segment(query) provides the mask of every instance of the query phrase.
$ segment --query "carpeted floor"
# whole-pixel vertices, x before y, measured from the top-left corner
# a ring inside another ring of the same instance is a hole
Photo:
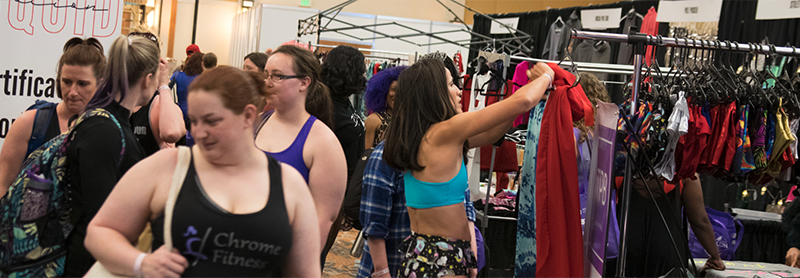
[[[356,238],[359,231],[355,229],[351,229],[350,231],[340,231],[334,244],[326,259],[325,266],[323,273],[323,277],[356,277],[358,269],[358,258],[352,257],[350,254],[350,250]]]

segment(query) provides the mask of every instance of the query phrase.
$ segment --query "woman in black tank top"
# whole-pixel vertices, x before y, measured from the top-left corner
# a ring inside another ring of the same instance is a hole
[[[296,170],[281,163],[254,147],[252,126],[258,114],[255,104],[264,94],[263,78],[225,65],[202,73],[190,86],[188,108],[196,143],[192,150],[192,157],[174,207],[170,230],[173,252],[169,252],[163,244],[165,204],[177,161],[178,149],[165,149],[135,165],[120,181],[88,228],[86,247],[105,268],[117,275],[153,277],[253,277],[275,277],[280,276],[303,277],[320,277],[319,259],[320,241],[315,208],[308,205],[312,199],[304,180]],[[147,222],[152,223],[154,241],[152,254],[141,253],[133,245]]]

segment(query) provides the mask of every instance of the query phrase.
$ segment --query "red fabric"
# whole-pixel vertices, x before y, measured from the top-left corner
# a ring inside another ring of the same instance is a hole
[[[463,87],[462,92],[461,105],[462,103],[462,112],[468,112],[469,110],[469,106],[471,94],[472,82],[472,77],[469,75],[464,75],[463,79],[464,81],[462,87]]]
[[[644,16],[640,32],[646,34],[655,36],[658,35],[658,22],[656,22],[657,14],[655,7],[651,7],[648,11],[648,13]],[[654,58],[655,46],[646,46],[645,61],[648,67],[650,66]]]
[[[705,116],[702,115],[701,108],[690,104],[689,107],[690,111],[689,128],[688,133],[680,137],[679,143],[676,147],[676,165],[677,173],[675,177],[676,180],[687,178],[695,179],[695,174],[697,170],[700,159],[700,155],[705,151],[707,142],[711,131],[707,123]]]
[[[548,96],[548,104],[544,110],[538,148],[536,176],[536,186],[537,268],[536,277],[583,277],[583,246],[578,185],[577,162],[575,158],[575,142],[573,134],[573,122],[585,117],[587,126],[592,126],[594,122],[592,108],[580,85],[568,90],[576,79],[574,75],[562,69],[557,64],[549,64],[555,74],[553,84],[557,88]]]
[[[707,146],[702,153],[698,164],[697,171],[704,171],[711,167],[712,156],[714,148],[717,144],[721,133],[720,129],[721,125],[718,121],[718,116],[723,105],[719,105],[709,109],[709,122],[711,123],[710,132],[709,134],[715,134],[715,136],[709,136],[707,142]]]
[[[509,141],[503,141],[503,142],[496,152],[495,159],[494,172],[517,172],[519,169],[518,158],[516,152],[516,144]],[[492,146],[484,146],[480,148],[480,156],[481,160],[480,163],[481,171],[488,171],[490,166],[491,160]]]
[[[736,131],[738,124],[739,117],[737,114],[737,108],[738,106],[735,101],[730,104],[731,105],[728,118],[729,121],[728,136],[725,142],[725,154],[722,159],[723,159],[722,163],[726,172],[729,172],[733,163],[733,159],[735,155],[737,142]]]

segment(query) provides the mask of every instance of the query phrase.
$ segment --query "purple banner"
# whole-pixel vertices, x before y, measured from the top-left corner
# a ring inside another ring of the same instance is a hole
[[[584,235],[584,277],[602,277],[606,253],[607,237],[609,218],[609,211],[611,204],[610,193],[612,188],[614,155],[614,146],[618,116],[618,108],[613,104],[599,102],[595,121],[595,131],[593,139],[592,158],[588,194],[585,230]]]

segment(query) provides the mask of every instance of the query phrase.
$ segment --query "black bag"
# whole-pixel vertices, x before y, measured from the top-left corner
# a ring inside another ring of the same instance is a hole
[[[374,149],[370,148],[370,149],[365,150],[360,159],[357,163],[350,181],[346,190],[346,191],[342,206],[342,212],[344,216],[345,225],[359,230],[363,229],[359,219],[362,193],[363,189],[363,175],[368,161]]]

